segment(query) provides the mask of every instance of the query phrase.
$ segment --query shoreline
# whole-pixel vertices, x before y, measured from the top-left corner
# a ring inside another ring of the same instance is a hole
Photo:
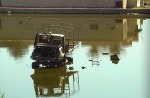
[[[0,13],[9,14],[13,14],[11,13],[18,14],[150,14],[150,9],[148,8],[139,8],[131,9],[127,8],[129,9],[113,8],[27,8],[11,7],[0,7]]]

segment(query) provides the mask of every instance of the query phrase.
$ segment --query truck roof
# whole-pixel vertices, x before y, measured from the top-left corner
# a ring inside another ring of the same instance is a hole
[[[59,34],[47,33],[41,33],[37,35],[48,35],[60,37],[64,37],[64,35],[63,34]]]

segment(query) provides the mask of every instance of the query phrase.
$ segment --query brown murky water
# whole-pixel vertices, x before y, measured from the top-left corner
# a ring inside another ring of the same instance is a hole
[[[150,63],[148,58],[150,58],[150,43],[149,45],[150,29],[149,27],[150,23],[150,19],[141,17],[133,17],[109,15],[42,15],[15,15],[0,15],[0,95],[4,94],[4,98],[42,98],[46,97],[51,98],[55,97],[64,98],[129,98],[150,98]],[[79,25],[79,44],[77,48],[75,48],[73,52],[68,53],[69,56],[73,57],[73,64],[67,65],[63,67],[58,68],[38,69],[32,69],[32,64],[33,60],[29,59],[33,50],[33,41],[38,28],[44,25],[49,24],[57,23],[58,22],[69,23]],[[115,62],[110,60],[110,55],[117,53],[120,59],[120,60]]]

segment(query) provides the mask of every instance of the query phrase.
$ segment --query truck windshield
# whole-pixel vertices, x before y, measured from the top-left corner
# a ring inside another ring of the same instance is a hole
[[[42,47],[44,48],[40,49],[40,53],[42,57],[58,57],[59,53],[59,48],[53,47]]]

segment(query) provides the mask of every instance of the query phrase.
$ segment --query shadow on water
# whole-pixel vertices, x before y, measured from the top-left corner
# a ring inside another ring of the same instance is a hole
[[[33,80],[34,86],[36,97],[53,97],[51,96],[56,97],[65,96],[65,98],[67,98],[74,94],[78,92],[80,88],[79,87],[79,76],[78,71],[74,71],[73,69],[69,67],[68,66],[68,69],[66,65],[62,67],[52,68],[54,67],[48,68],[35,68],[34,70],[34,74],[31,75],[31,77]],[[33,66],[35,66],[34,64]]]

